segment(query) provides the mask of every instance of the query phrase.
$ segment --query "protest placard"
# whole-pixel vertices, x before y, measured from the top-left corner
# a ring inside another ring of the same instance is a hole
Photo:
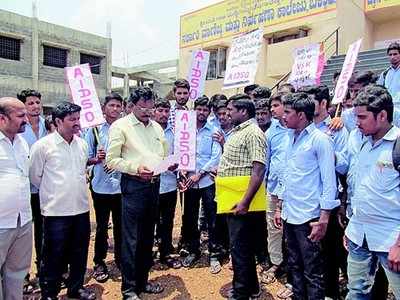
[[[207,72],[209,61],[210,53],[207,51],[197,50],[192,52],[192,60],[190,68],[188,74],[188,80],[190,84],[190,95],[189,99],[193,101],[204,94],[204,88]]]
[[[73,102],[82,108],[80,116],[81,127],[84,128],[93,127],[105,123],[105,121],[99,100],[97,94],[89,64],[79,65],[65,68],[65,76],[72,96]]]
[[[196,111],[181,110],[177,110],[176,115],[174,145],[174,152],[179,158],[179,165],[178,170],[193,171],[196,169]]]
[[[360,48],[361,47],[362,39],[359,40],[351,44],[348,49],[344,62],[341,72],[336,85],[333,99],[331,104],[337,104],[342,102],[346,95],[348,87],[348,83],[352,75],[357,59]]]
[[[257,70],[259,55],[262,43],[263,33],[262,29],[258,29],[233,39],[228,58],[226,71],[223,85],[223,89],[236,88],[248,85],[254,83]]]
[[[290,83],[297,89],[303,86],[319,84],[321,76],[325,62],[323,49],[323,45],[319,43],[315,44],[312,44],[297,48],[294,51],[294,62],[290,76],[288,82]]]

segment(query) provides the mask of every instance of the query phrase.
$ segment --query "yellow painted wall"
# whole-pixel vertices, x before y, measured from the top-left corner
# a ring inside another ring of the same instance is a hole
[[[363,38],[362,50],[372,49],[376,41],[388,40],[398,38],[400,39],[400,18],[392,18],[388,19],[386,16],[388,8],[375,9],[373,12],[365,12],[364,0],[337,0],[337,6],[336,10],[273,25],[268,26],[264,28],[264,38],[263,45],[260,52],[259,63],[255,82],[259,84],[271,87],[285,74],[290,71],[293,61],[292,55],[294,48],[322,41],[339,26],[339,54],[345,54],[349,45],[361,37]],[[203,49],[212,48],[218,46],[224,46],[229,47],[233,37],[228,37],[194,46],[180,49],[179,76],[186,77],[190,62],[191,55],[191,51],[198,49]],[[309,36],[302,38],[269,45],[266,39],[274,33],[296,29],[301,27],[310,29]],[[223,79],[216,80],[207,80],[205,90],[206,95],[211,96],[216,93],[223,93],[229,96],[236,93],[238,89],[221,90]],[[328,57],[333,54],[334,46],[331,49],[326,51]],[[400,2],[396,7],[391,6],[390,10],[400,10]],[[331,38],[325,46],[327,48],[329,44],[333,42],[335,38]],[[369,16],[373,13],[373,17]],[[377,20],[377,16],[381,15]]]
[[[400,18],[383,23],[377,24],[374,27],[374,40],[375,42],[388,40],[399,39],[400,41]]]

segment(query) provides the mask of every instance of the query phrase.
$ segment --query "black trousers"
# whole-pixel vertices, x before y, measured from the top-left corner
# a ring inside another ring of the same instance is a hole
[[[293,292],[294,294],[293,299],[298,300],[324,300],[325,296],[323,275],[324,273],[324,263],[321,242],[312,242],[308,237],[311,232],[310,222],[308,222],[303,224],[297,225],[286,223],[284,225],[284,234],[287,241],[288,259],[288,267],[292,277]]]
[[[344,229],[340,225],[338,221],[337,214],[337,209],[331,211],[330,217],[328,225],[326,234],[322,242],[325,267],[324,279],[325,285],[325,296],[334,299],[339,299],[340,294],[339,291],[339,270],[342,269],[343,274],[347,274],[347,252],[343,245]]]
[[[258,237],[256,241],[256,257],[257,263],[266,263],[270,261],[268,251],[268,234],[267,229],[266,212],[256,212],[254,216],[255,219],[257,224],[254,228],[255,232],[256,231],[255,235]]]
[[[43,218],[43,241],[42,262],[40,278],[41,293],[43,298],[50,297],[56,297],[60,291],[61,277],[65,270],[65,261],[64,257],[69,257],[70,270],[68,284],[68,296],[75,297],[78,295],[78,290],[82,288],[84,283],[84,277],[86,270],[90,233],[90,225],[89,212],[81,214],[72,216],[52,216]]]
[[[40,204],[39,193],[33,193],[35,194],[31,194],[31,206],[33,223],[34,233],[34,239],[36,258],[35,262],[37,269],[37,274],[39,277],[41,264],[43,237],[43,217],[41,214]]]
[[[154,239],[154,230],[158,215],[159,191],[159,183],[142,182],[134,178],[124,174],[121,179],[122,205],[122,237],[121,260],[122,282],[121,290],[124,299],[129,298],[133,293],[140,294],[144,289],[147,283],[150,269],[153,263],[152,250]]]
[[[199,222],[198,224],[199,217],[200,199],[202,199],[204,206],[204,212],[207,225],[209,238],[208,241],[209,252],[212,253],[216,247],[215,231],[216,213],[217,208],[215,200],[215,185],[213,184],[204,188],[196,189],[192,188],[185,192],[184,207],[184,213],[182,217],[182,229],[184,241],[187,243],[188,252],[198,255],[200,254],[200,241]]]
[[[108,225],[111,214],[112,216],[114,244],[114,256],[115,262],[119,267],[121,263],[121,194],[100,194],[92,191],[92,195],[96,220],[96,232],[95,243],[94,264],[102,264],[106,258],[109,245],[108,244]]]
[[[236,216],[232,214],[227,215],[227,219],[229,231],[230,248],[233,270],[233,295],[235,299],[241,300],[248,299],[253,294],[258,293],[259,289],[259,285],[256,268],[255,254],[256,248],[256,241],[258,237],[254,229],[257,224],[257,217],[255,217],[255,213],[251,212],[244,215]]]
[[[171,192],[165,193],[159,195],[159,222],[157,225],[157,230],[158,236],[161,240],[159,246],[160,258],[163,259],[165,258],[173,252],[172,237],[173,228],[174,222],[174,218],[177,200],[177,194],[175,190]]]

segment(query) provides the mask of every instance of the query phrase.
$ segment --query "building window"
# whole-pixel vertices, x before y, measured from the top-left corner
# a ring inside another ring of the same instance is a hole
[[[0,36],[0,57],[6,59],[19,61],[20,59],[20,46],[21,42],[19,39],[9,38],[11,37]]]
[[[221,78],[223,78],[225,74],[226,68],[226,62],[227,48],[225,48],[219,47],[221,48],[206,50],[210,52],[210,57],[209,64],[207,72],[207,80],[211,80]]]
[[[96,56],[82,53],[80,55],[80,63],[83,64],[84,64],[88,63],[90,65],[91,71],[94,74],[100,74],[100,71],[101,57]]]
[[[278,34],[274,35],[268,39],[268,43],[271,44],[273,44],[283,42],[290,40],[296,39],[303,38],[308,36],[308,30],[304,29],[299,29],[297,32],[288,34]]]
[[[43,65],[55,67],[59,68],[63,68],[67,66],[67,60],[68,50],[44,45],[43,48],[44,52],[43,53]]]

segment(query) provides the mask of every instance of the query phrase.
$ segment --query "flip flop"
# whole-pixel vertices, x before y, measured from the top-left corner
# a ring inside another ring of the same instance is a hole
[[[293,296],[292,287],[290,284],[286,284],[284,288],[283,288],[277,292],[277,297],[280,299],[289,300]]]
[[[106,266],[100,265],[96,265],[94,268],[93,278],[98,282],[101,283],[105,283],[109,278],[109,273]]]
[[[210,263],[210,273],[213,274],[218,274],[222,269],[220,262],[217,260],[211,260]]]
[[[276,274],[275,274],[279,267],[275,265],[274,265],[268,269],[268,270],[261,273],[261,282],[265,284],[270,284],[276,281]]]

